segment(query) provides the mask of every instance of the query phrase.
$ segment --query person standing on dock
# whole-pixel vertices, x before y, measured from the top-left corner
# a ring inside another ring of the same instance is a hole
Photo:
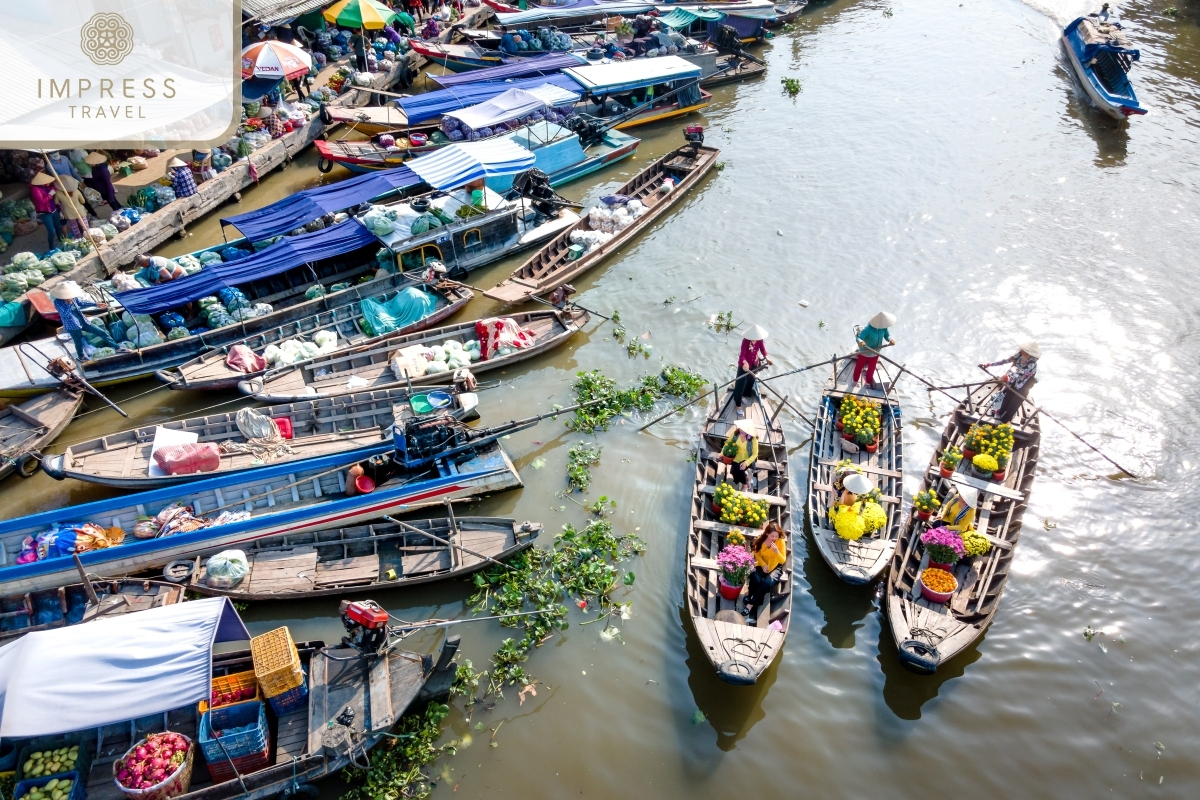
[[[879,351],[885,343],[894,346],[896,342],[891,338],[889,328],[896,323],[896,317],[891,313],[880,311],[868,322],[867,326],[857,333],[856,340],[859,346],[853,377],[853,382],[858,383],[865,369],[865,383],[869,388],[874,382],[874,375],[879,357]]]
[[[1040,357],[1040,347],[1036,341],[1028,340],[1018,344],[1018,352],[1014,355],[998,361],[979,365],[982,369],[1007,364],[1011,365],[1005,375],[999,379],[1003,384],[1003,388],[997,394],[993,402],[993,413],[1001,423],[1009,423],[1036,382],[1037,361]]]
[[[755,393],[755,371],[772,363],[767,356],[765,341],[769,334],[764,328],[756,324],[749,329],[744,336],[741,345],[733,394],[738,419],[744,418],[743,399],[746,395]]]
[[[87,359],[84,352],[84,332],[90,333],[102,339],[108,347],[115,349],[119,346],[105,328],[89,321],[83,316],[82,309],[89,307],[98,307],[96,303],[90,300],[87,295],[75,281],[63,281],[52,287],[49,294],[62,323],[63,330],[68,333],[73,341],[77,355],[81,362]]]
[[[92,167],[91,178],[87,181],[92,188],[99,193],[112,210],[116,211],[122,208],[116,197],[115,189],[113,185],[107,156],[99,152],[91,152],[86,156],[85,162]]]
[[[32,204],[41,221],[46,228],[48,240],[48,250],[53,250],[57,248],[61,234],[61,217],[60,210],[54,198],[54,179],[49,175],[43,172],[38,172],[30,182],[29,190]]]

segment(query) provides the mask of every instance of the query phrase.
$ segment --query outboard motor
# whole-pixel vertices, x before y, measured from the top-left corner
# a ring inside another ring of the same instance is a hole
[[[691,157],[696,158],[699,154],[699,148],[703,145],[704,139],[704,127],[700,125],[688,125],[683,128],[683,134],[684,138],[691,146]]]
[[[568,203],[551,188],[549,177],[539,169],[532,168],[516,176],[513,183],[513,190],[520,196],[530,200],[533,208],[537,214],[550,219],[557,218],[559,213],[559,208]]]
[[[348,634],[342,638],[342,645],[352,647],[366,654],[377,654],[387,644],[388,632],[389,614],[373,600],[354,601],[342,600],[339,609],[342,622]]]
[[[399,422],[393,426],[393,436],[397,459],[407,467],[413,467],[433,461],[442,452],[469,443],[469,429],[451,416],[444,414],[436,416],[429,416],[410,418],[404,421],[402,431]]]

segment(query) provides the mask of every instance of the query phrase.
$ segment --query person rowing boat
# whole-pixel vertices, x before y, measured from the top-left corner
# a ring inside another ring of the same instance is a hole
[[[885,342],[890,346],[896,344],[890,333],[890,327],[896,323],[896,317],[891,313],[880,311],[868,322],[867,326],[857,333],[856,340],[859,346],[853,377],[855,383],[859,382],[860,376],[865,377],[865,383],[869,388],[874,382],[874,375],[880,352]]]
[[[1006,373],[1001,379],[1004,387],[997,393],[993,402],[993,413],[1001,423],[1010,422],[1033,387],[1036,383],[1037,362],[1041,354],[1040,347],[1036,341],[1028,340],[1018,344],[1018,352],[1010,357],[995,362],[979,364],[984,369],[1005,364],[1011,365]]]
[[[738,419],[744,418],[743,399],[747,394],[755,394],[755,372],[763,367],[772,363],[768,357],[764,343],[769,334],[762,326],[756,324],[749,329],[744,336],[741,345],[737,367],[737,374],[733,394]]]

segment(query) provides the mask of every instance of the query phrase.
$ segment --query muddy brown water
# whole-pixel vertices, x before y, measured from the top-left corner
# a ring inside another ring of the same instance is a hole
[[[1195,797],[1200,791],[1195,571],[1193,500],[1196,492],[1198,294],[1189,270],[1197,248],[1200,7],[1188,2],[1168,17],[1165,2],[1122,4],[1118,11],[1143,55],[1132,76],[1149,115],[1120,126],[1089,107],[1057,42],[1060,27],[1087,8],[1071,0],[1048,0],[1039,8],[1009,0],[934,3],[838,2],[817,7],[763,49],[771,71],[758,82],[718,89],[704,119],[725,164],[666,219],[578,284],[580,303],[605,313],[619,308],[627,328],[653,347],[650,359],[629,359],[605,326],[593,326],[567,346],[502,376],[504,385],[482,394],[484,421],[501,421],[567,402],[574,372],[597,368],[626,382],[668,363],[683,363],[720,382],[730,377],[738,339],[704,326],[720,310],[770,329],[768,349],[781,369],[817,361],[851,346],[851,328],[884,306],[897,314],[895,358],[942,384],[978,379],[975,363],[1009,354],[1014,339],[1035,336],[1044,350],[1036,396],[1048,411],[1144,477],[1128,480],[1048,420],[1026,527],[997,621],[978,644],[928,678],[901,669],[873,587],[849,587],[833,577],[802,532],[796,531],[797,592],[787,649],[756,687],[730,687],[715,679],[682,610],[684,542],[697,412],[637,434],[631,418],[598,438],[604,449],[591,492],[616,498],[618,528],[639,529],[650,551],[634,564],[633,614],[612,642],[578,623],[533,654],[526,668],[540,680],[538,695],[519,706],[514,691],[469,730],[456,706],[444,736],[464,740],[458,755],[433,765],[438,797],[529,797]],[[583,511],[561,497],[566,449],[578,437],[551,421],[505,440],[527,487],[480,503],[475,511],[544,521],[544,545],[561,524],[583,522]],[[951,401],[902,381],[909,493],[935,443]],[[339,638],[335,600],[255,605],[245,616],[255,632],[286,622],[298,638]],[[16,515],[106,496],[108,491],[40,477],[7,481],[4,514]],[[455,583],[375,595],[399,617],[465,616],[469,585]],[[233,397],[170,393],[141,382],[112,392],[139,421],[191,413]],[[679,140],[677,122],[643,130],[638,156],[563,192],[593,202]],[[240,208],[255,207],[320,181],[311,152],[246,194]],[[461,627],[466,657],[482,665],[505,633],[487,622]],[[799,520],[807,462],[807,429],[786,415]],[[778,382],[802,409],[814,406],[825,373],[816,371]],[[83,439],[127,424],[103,409],[74,423],[61,440]],[[215,242],[219,227],[210,219],[162,251],[174,255]],[[516,265],[513,258],[471,277],[491,286]],[[783,76],[800,77],[804,89],[794,100],[780,92]],[[491,313],[491,302],[477,298],[460,319]],[[436,633],[411,642],[432,649]]]

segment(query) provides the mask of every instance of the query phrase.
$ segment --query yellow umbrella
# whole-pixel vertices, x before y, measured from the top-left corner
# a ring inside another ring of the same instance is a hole
[[[376,0],[341,0],[323,12],[324,18],[327,22],[349,28],[382,29],[397,18],[396,13]]]

